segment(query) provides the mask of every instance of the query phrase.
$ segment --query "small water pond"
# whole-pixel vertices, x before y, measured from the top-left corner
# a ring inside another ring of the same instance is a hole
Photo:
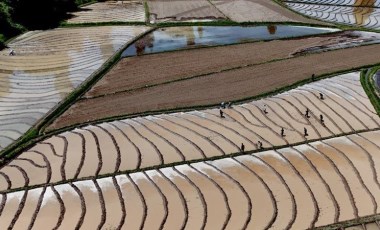
[[[226,45],[247,42],[272,40],[286,38],[306,36],[320,34],[330,33],[339,31],[338,29],[328,28],[314,27],[283,25],[269,25],[267,26],[252,26],[248,27],[236,26],[229,26],[225,27],[219,26],[197,26],[160,28],[146,35],[131,45],[123,52],[122,57],[126,57],[170,51],[192,48],[207,46]]]

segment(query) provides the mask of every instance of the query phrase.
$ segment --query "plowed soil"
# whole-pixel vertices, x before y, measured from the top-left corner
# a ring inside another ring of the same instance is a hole
[[[119,80],[123,78],[131,83],[124,85],[118,81],[109,80],[110,84],[109,92],[118,92],[117,85],[126,89],[137,88],[145,84],[155,84],[162,79],[169,81],[193,74],[189,69],[204,65],[203,70],[198,70],[197,75],[203,71],[206,75],[179,81],[169,82],[150,87],[126,91],[99,97],[83,99],[77,102],[51,125],[48,129],[51,130],[75,124],[109,117],[185,107],[215,104],[225,101],[236,100],[254,96],[283,87],[308,78],[314,73],[319,75],[377,63],[380,57],[380,45],[374,45],[333,51],[281,60],[273,61],[275,59],[286,57],[288,53],[297,48],[296,43],[300,46],[304,45],[302,40],[283,42],[277,41],[272,43],[250,44],[209,49],[179,52],[184,60],[177,63],[181,57],[176,53],[170,53],[136,58],[131,60],[136,62],[132,65],[128,65],[129,71],[119,76]],[[137,64],[140,58],[145,64],[145,74],[141,75],[134,72],[141,64]],[[97,85],[94,91],[87,95],[101,95],[107,90],[102,90]],[[236,62],[235,67],[240,66],[234,69],[220,72],[223,68],[232,66]],[[264,61],[268,62],[251,66],[245,65],[259,63]],[[277,47],[267,48],[275,43]],[[256,50],[249,46],[259,46]],[[120,66],[115,69],[122,72]],[[151,62],[146,59],[157,59]],[[131,76],[136,80],[129,81]],[[157,67],[165,67],[163,71]],[[279,50],[272,54],[272,50]],[[210,67],[207,69],[205,63]],[[224,56],[220,56],[222,52]]]

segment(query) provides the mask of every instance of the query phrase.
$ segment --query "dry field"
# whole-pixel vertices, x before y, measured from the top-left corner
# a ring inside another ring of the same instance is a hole
[[[327,4],[326,6],[324,2],[314,4],[292,2],[286,2],[286,5],[292,9],[302,14],[325,21],[344,24],[368,28],[373,29],[379,29],[380,27],[379,21],[380,17],[380,12],[378,7],[373,7],[379,4],[373,0],[360,2],[356,1],[353,5],[351,0],[351,5],[348,3],[343,6],[339,6]]]
[[[300,22],[314,24],[324,24],[318,21],[306,18],[291,11],[283,7],[272,1],[268,0],[212,0],[212,3],[224,14],[233,21],[242,22],[250,21],[251,22]]]
[[[137,22],[135,21],[144,22],[145,20],[145,11],[142,2],[138,1],[109,1],[105,2],[101,2],[92,4],[81,8],[80,11],[73,13],[73,17],[66,22],[68,23],[88,23],[111,22]]]
[[[172,56],[178,55],[174,53],[162,54],[161,58],[156,65],[151,62],[149,66],[142,64],[134,64],[132,70],[126,74],[121,75],[125,81],[132,83],[119,83],[114,85],[122,87],[121,91],[117,89],[111,84],[104,84],[110,87],[110,92],[120,92],[99,97],[81,99],[73,105],[47,129],[51,130],[109,117],[169,109],[204,105],[217,104],[223,101],[230,101],[254,96],[309,78],[313,73],[324,74],[370,64],[376,64],[380,58],[380,45],[375,45],[332,51],[276,61],[250,66],[246,65],[275,59],[289,54],[294,46],[279,42],[279,44],[286,44],[281,49],[291,48],[282,54],[278,55],[279,49],[260,49],[256,52],[237,53],[238,46],[225,47],[219,48],[225,51],[222,56],[213,56],[208,49],[204,54],[210,54],[197,59],[191,59],[185,54],[197,51],[182,51],[183,58],[177,58],[183,61],[174,66]],[[140,70],[141,75],[134,75],[150,79],[157,76],[158,81],[154,80],[149,81],[129,79],[134,70]],[[167,82],[150,87],[127,91],[122,91],[133,87],[151,83]],[[221,72],[229,61],[223,63],[223,60],[237,60],[237,64],[231,61],[232,65],[239,68]],[[197,77],[168,82],[168,79],[172,80],[194,75],[194,71],[200,71],[195,73]],[[94,93],[98,90],[103,94],[107,92],[107,87],[103,90],[95,87]],[[267,47],[272,43],[262,43],[257,46],[263,48]],[[159,65],[163,67],[148,69],[150,67]],[[200,70],[192,70],[199,65]],[[259,52],[261,55],[251,55]],[[135,67],[140,65],[147,68]],[[215,55],[219,47],[210,51],[216,50]],[[199,75],[202,70],[204,75]],[[262,55],[264,60],[258,57]],[[188,70],[185,74],[182,70]],[[262,50],[267,50],[263,54]]]
[[[96,71],[118,50],[133,38],[149,28],[143,27],[121,27],[82,28],[76,29],[56,29],[48,31],[39,31],[29,32],[13,40],[9,45],[16,52],[16,56],[8,56],[8,50],[0,51],[0,151],[21,136],[34,125],[72,91]]]
[[[36,188],[0,194],[0,229],[114,229],[236,229],[305,229],[357,218],[378,213],[380,208],[380,185],[378,180],[380,164],[380,131],[372,131],[310,143],[292,147],[211,161],[207,161],[151,170],[129,174],[121,174],[99,179],[96,178],[57,185],[48,185]],[[365,226],[378,228],[375,222]],[[29,160],[24,160],[24,164],[31,164]]]
[[[239,152],[241,143],[245,144],[247,151],[258,149],[257,142],[261,141],[264,147],[269,147],[293,144],[309,140],[314,140],[357,131],[369,130],[379,128],[380,121],[360,84],[359,73],[351,73],[305,85],[282,94],[249,103],[234,106],[230,109],[225,110],[225,119],[219,118],[219,109],[214,109],[141,117],[87,126],[53,136],[39,143],[16,158],[0,170],[0,190],[14,189],[22,187],[101,175],[129,170],[142,169],[153,166],[198,159],[206,159],[217,156],[223,156]],[[307,107],[311,111],[309,119],[304,116]],[[263,114],[263,105],[267,105],[268,114]],[[285,130],[285,137],[279,135],[282,126]],[[320,91],[325,97],[324,101],[318,98]],[[304,137],[304,128],[308,129],[309,136]],[[320,115],[324,116],[324,126],[320,120]]]
[[[213,19],[223,19],[226,17],[221,13],[212,5],[206,0],[148,0],[149,11],[151,15],[154,19],[154,21],[169,21],[167,20],[176,21],[198,20]]]

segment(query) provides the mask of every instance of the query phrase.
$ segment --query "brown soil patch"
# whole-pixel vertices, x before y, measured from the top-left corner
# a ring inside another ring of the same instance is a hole
[[[292,84],[296,82],[310,77],[314,73],[319,75],[376,63],[380,56],[378,52],[380,45],[368,46],[321,53],[262,64],[208,75],[203,77],[199,77],[186,80],[163,84],[152,87],[95,98],[82,100],[79,101],[75,104],[53,123],[47,130],[51,130],[88,121],[92,121],[108,117],[130,114],[192,106],[216,104],[222,101],[228,101],[241,99],[257,95]],[[212,56],[207,56],[197,60],[199,65],[210,60]],[[161,58],[162,66],[172,58]],[[236,54],[234,50],[237,47],[231,47],[230,55]],[[158,71],[152,67],[153,72],[160,73],[165,71]],[[267,51],[260,54],[271,52],[269,51],[273,49],[263,49]],[[186,68],[179,65],[178,68]],[[146,76],[158,76],[155,74]],[[191,65],[197,66],[196,62]],[[177,55],[175,53],[166,55]],[[228,49],[226,46],[222,49]]]

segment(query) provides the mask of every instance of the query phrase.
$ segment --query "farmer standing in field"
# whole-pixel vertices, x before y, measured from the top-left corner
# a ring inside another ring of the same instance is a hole
[[[284,137],[285,136],[284,132],[284,128],[281,128],[281,136]]]
[[[221,118],[225,118],[224,115],[223,111],[220,109],[220,116]]]
[[[261,141],[258,141],[258,148],[261,149],[262,149],[263,146]]]
[[[320,118],[320,122],[323,124],[321,125],[325,125],[324,122],[324,117],[321,113]]]
[[[304,131],[304,135],[305,137],[308,136],[308,132],[305,126]]]
[[[306,118],[310,118],[309,112],[311,111],[307,108],[306,111],[305,116]]]
[[[241,152],[243,152],[243,154],[245,150],[245,146],[242,142],[241,145]]]
[[[263,109],[264,114],[265,114],[269,113],[267,111],[267,106],[268,105],[264,104]]]
[[[321,92],[320,94],[319,92],[320,100],[324,100],[324,96]]]

